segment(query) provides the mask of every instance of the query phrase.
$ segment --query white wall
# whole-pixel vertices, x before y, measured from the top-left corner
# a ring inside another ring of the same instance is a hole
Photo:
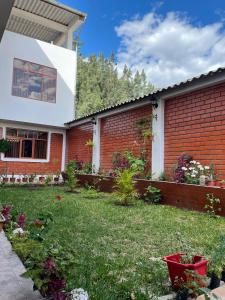
[[[0,119],[35,123],[40,124],[56,126],[63,126],[65,122],[71,121],[74,117],[74,98],[75,88],[76,66],[76,52],[64,48],[40,41],[11,32],[5,31],[3,38],[0,44]],[[24,98],[12,96],[13,59],[16,58],[26,60],[35,63],[40,64],[57,69],[57,82],[56,103],[51,103]]]

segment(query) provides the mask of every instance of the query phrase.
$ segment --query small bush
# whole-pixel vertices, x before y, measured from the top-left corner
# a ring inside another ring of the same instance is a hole
[[[161,202],[161,198],[162,198],[161,194],[161,190],[152,186],[148,186],[146,189],[146,193],[144,195],[144,200],[149,203],[153,203],[156,204]]]
[[[135,187],[135,182],[133,179],[135,172],[130,169],[124,169],[126,170],[119,171],[117,172],[116,183],[116,193],[119,199],[121,205],[123,205],[127,206],[133,203],[134,199],[136,199],[138,195],[136,190]]]

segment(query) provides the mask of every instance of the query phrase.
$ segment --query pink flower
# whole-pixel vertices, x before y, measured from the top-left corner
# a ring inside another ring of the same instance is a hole
[[[1,212],[5,219],[7,220],[9,218],[9,214],[11,209],[11,206],[9,205],[4,205],[2,211]]]

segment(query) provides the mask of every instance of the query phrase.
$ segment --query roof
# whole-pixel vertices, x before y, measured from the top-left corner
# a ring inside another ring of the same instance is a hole
[[[165,87],[165,88],[158,89],[148,95],[145,96],[140,98],[128,100],[123,102],[95,112],[73,120],[65,124],[66,125],[72,125],[80,122],[80,121],[94,117],[103,113],[109,112],[115,110],[119,108],[132,106],[132,105],[136,103],[140,103],[140,104],[145,100],[149,100],[149,102],[147,102],[153,104],[154,106],[157,102],[158,97],[163,95],[167,93],[168,92],[178,91],[189,87],[194,84],[201,84],[201,83],[210,79],[214,79],[216,80],[212,82],[218,83],[219,79],[222,74],[224,77],[222,78],[223,82],[225,79],[225,68],[221,67],[213,71],[199,75],[173,85]]]
[[[71,29],[74,31],[83,23],[86,17],[86,14],[61,4],[55,1],[51,0],[15,0],[12,10],[5,29],[14,32],[47,42],[54,42],[59,39],[61,35],[67,32]],[[4,13],[1,10],[0,17],[1,18]],[[9,0],[2,0],[7,1]]]

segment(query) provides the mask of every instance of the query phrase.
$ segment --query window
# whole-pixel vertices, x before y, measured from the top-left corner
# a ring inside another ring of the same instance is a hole
[[[46,159],[47,157],[47,150],[48,134],[47,132],[43,132],[28,130],[11,128],[7,128],[6,131],[6,138],[10,143],[10,147],[9,151],[5,153],[5,157],[10,158],[18,158],[39,159]]]
[[[29,62],[19,59],[15,58],[13,65],[13,78],[12,95],[20,97],[33,99],[52,103],[56,103],[56,87],[57,73],[56,69]]]

